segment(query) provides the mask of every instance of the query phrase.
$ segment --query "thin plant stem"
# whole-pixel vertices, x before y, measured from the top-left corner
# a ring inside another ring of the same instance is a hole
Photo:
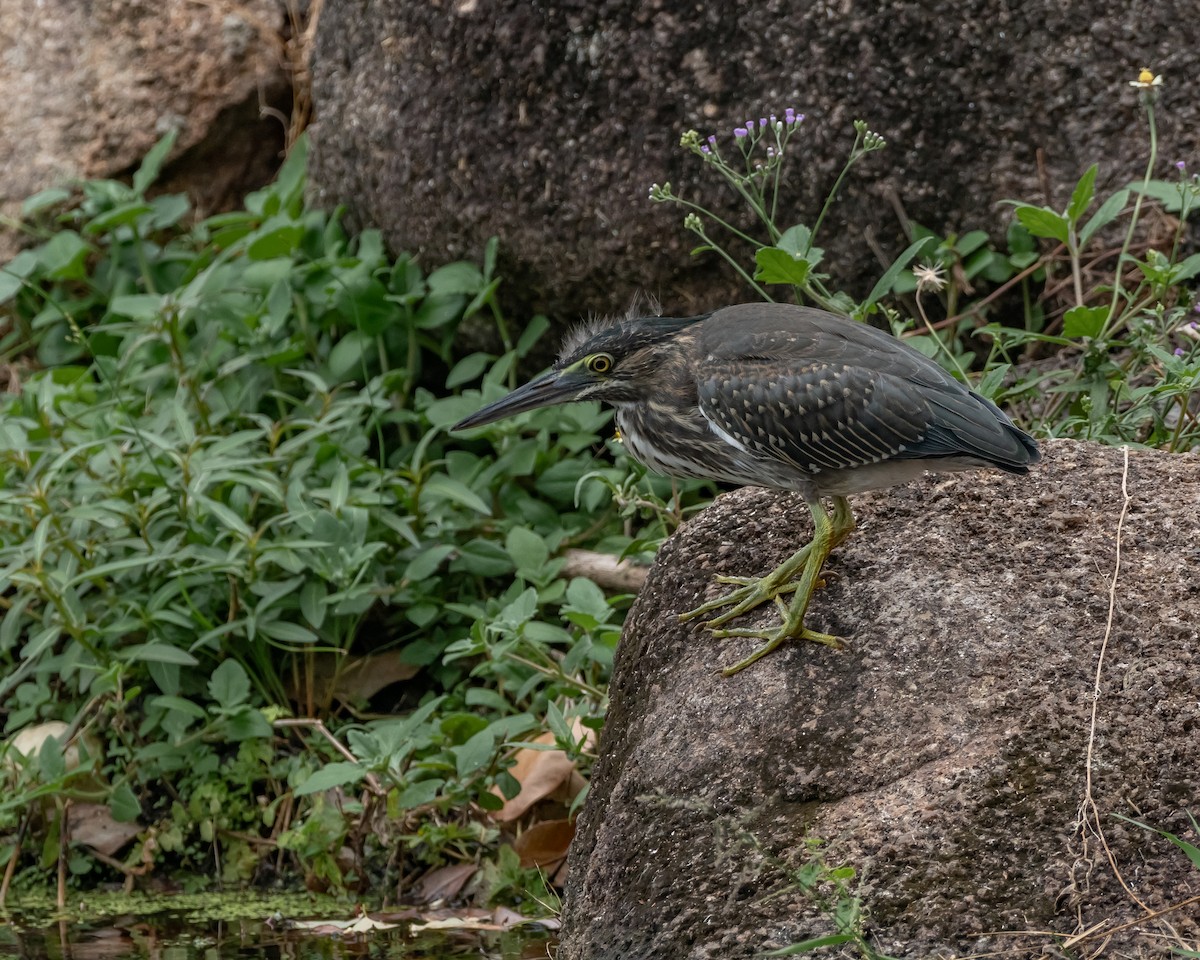
[[[1117,307],[1121,293],[1121,278],[1124,264],[1140,215],[1141,205],[1150,181],[1157,157],[1157,138],[1154,105],[1151,99],[1146,98],[1146,112],[1149,135],[1149,154],[1142,184],[1142,189],[1138,191],[1130,221],[1117,261],[1113,286],[1113,291],[1108,313],[1097,339],[1103,341],[1111,335],[1117,313]]]
[[[864,131],[856,128],[856,135],[848,158],[827,196],[816,221],[809,235],[803,254],[807,256],[813,245],[824,221],[836,198],[839,189],[852,166],[865,154],[861,149],[864,137]]]
[[[764,301],[774,302],[773,298],[749,275],[737,260],[719,245],[710,240],[701,228],[693,231],[714,251],[729,263],[734,269],[756,292]]]

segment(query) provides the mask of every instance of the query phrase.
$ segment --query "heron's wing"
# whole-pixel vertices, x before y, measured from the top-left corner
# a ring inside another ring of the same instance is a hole
[[[748,445],[771,442],[772,452],[808,470],[851,467],[884,459],[964,458],[1022,474],[1041,457],[1033,440],[1017,429],[994,404],[969,390],[929,358],[881,330],[808,308],[775,304],[752,304],[720,309],[704,322],[700,332],[705,359],[699,379],[702,409],[716,427],[728,430]]]
[[[718,433],[737,445],[787,462],[808,473],[853,468],[904,455],[922,442],[932,421],[932,411],[917,387],[902,379],[878,374],[863,368],[829,363],[806,363],[775,358],[768,362],[732,361],[709,363],[697,385],[700,410]]]

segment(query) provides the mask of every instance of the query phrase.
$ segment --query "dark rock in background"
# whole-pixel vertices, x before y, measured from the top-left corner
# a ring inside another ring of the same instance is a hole
[[[1123,496],[1123,451],[1070,441],[1050,441],[1044,462],[1027,478],[977,474],[937,477],[854,499],[860,528],[826,565],[828,585],[813,600],[807,625],[848,638],[844,651],[793,641],[728,680],[716,672],[749,652],[753,640],[717,640],[675,615],[717,595],[714,574],[764,574],[810,536],[809,514],[800,497],[749,489],[726,495],[664,545],[630,616],[617,655],[600,755],[572,849],[561,960],[737,960],[836,930],[789,874],[807,861],[805,838],[820,837],[832,864],[848,863],[861,872],[870,939],[884,953],[899,957],[1092,955],[1111,932],[1110,956],[1161,956],[1166,943],[1196,943],[1200,928],[1197,905],[1146,918],[1200,894],[1200,875],[1183,852],[1156,834],[1116,818],[1122,814],[1197,841],[1186,817],[1200,793],[1200,457],[1131,451],[1113,621],[1104,654],[1087,786],[1097,662],[1105,642]],[[1062,955],[1058,943],[1098,922],[1104,930]]]
[[[956,2],[704,4],[615,0],[594,3],[356,2],[325,5],[312,64],[315,108],[313,180],[321,203],[347,203],[357,225],[382,227],[393,250],[417,251],[428,268],[453,258],[477,258],[490,235],[501,237],[507,306],[567,319],[625,308],[639,290],[656,297],[676,316],[752,296],[727,267],[712,257],[690,258],[696,238],[681,227],[682,211],[646,200],[651,182],[665,182],[748,223],[745,212],[677,144],[689,127],[728,138],[735,124],[792,106],[808,115],[805,134],[795,142],[783,222],[813,222],[850,146],[853,119],[863,118],[890,143],[853,171],[821,238],[835,281],[862,295],[905,244],[899,211],[937,232],[987,228],[1002,242],[1009,215],[996,201],[1012,197],[1064,207],[1076,178],[1099,160],[1102,186],[1141,177],[1147,153],[1146,123],[1130,81],[1144,65],[1166,76],[1159,108],[1162,175],[1176,158],[1193,159],[1200,132],[1200,102],[1185,89],[1200,31],[1194,5],[1180,0],[1151,4],[966,1]]]

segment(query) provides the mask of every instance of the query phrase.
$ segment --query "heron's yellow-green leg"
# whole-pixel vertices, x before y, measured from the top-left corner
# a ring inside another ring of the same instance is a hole
[[[843,497],[835,497],[832,518],[816,498],[808,503],[814,518],[814,534],[812,542],[761,580],[770,582],[775,592],[760,599],[775,599],[783,615],[781,625],[774,629],[747,629],[713,630],[714,637],[756,637],[766,641],[745,658],[722,672],[726,677],[738,672],[777,648],[785,639],[793,638],[835,646],[841,646],[840,639],[831,635],[804,629],[803,622],[809,603],[818,583],[822,568],[829,554],[853,532],[855,525],[848,501]],[[792,602],[786,607],[777,594],[788,591],[780,590],[777,575],[786,569],[790,579],[796,575],[798,563],[801,567],[799,582],[794,586]],[[727,621],[730,617],[724,615],[706,625],[711,627]]]
[[[741,584],[740,588],[708,602],[696,608],[679,615],[681,622],[698,618],[725,607],[730,608],[704,624],[709,627],[718,626],[782,594],[792,592],[798,588],[797,578],[805,566],[812,544],[806,545],[765,576],[758,578],[728,577],[716,577],[717,582]]]

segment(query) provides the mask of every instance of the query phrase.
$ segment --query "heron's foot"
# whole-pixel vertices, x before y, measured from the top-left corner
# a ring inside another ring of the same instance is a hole
[[[720,626],[764,603],[795,592],[800,584],[797,574],[802,570],[807,559],[810,548],[806,547],[790,560],[765,577],[757,578],[722,576],[715,578],[717,582],[737,585],[737,589],[679,615],[680,621],[685,622],[704,617],[716,611],[728,608],[721,614],[705,622],[705,626],[712,628]]]
[[[713,636],[721,639],[733,637],[752,637],[767,641],[755,649],[750,655],[729,667],[722,669],[722,676],[729,677],[744,669],[777,648],[785,640],[792,638],[813,642],[839,649],[844,647],[846,641],[836,636],[803,628],[796,634],[790,634],[785,625],[774,630],[764,629],[743,629],[713,630]]]

